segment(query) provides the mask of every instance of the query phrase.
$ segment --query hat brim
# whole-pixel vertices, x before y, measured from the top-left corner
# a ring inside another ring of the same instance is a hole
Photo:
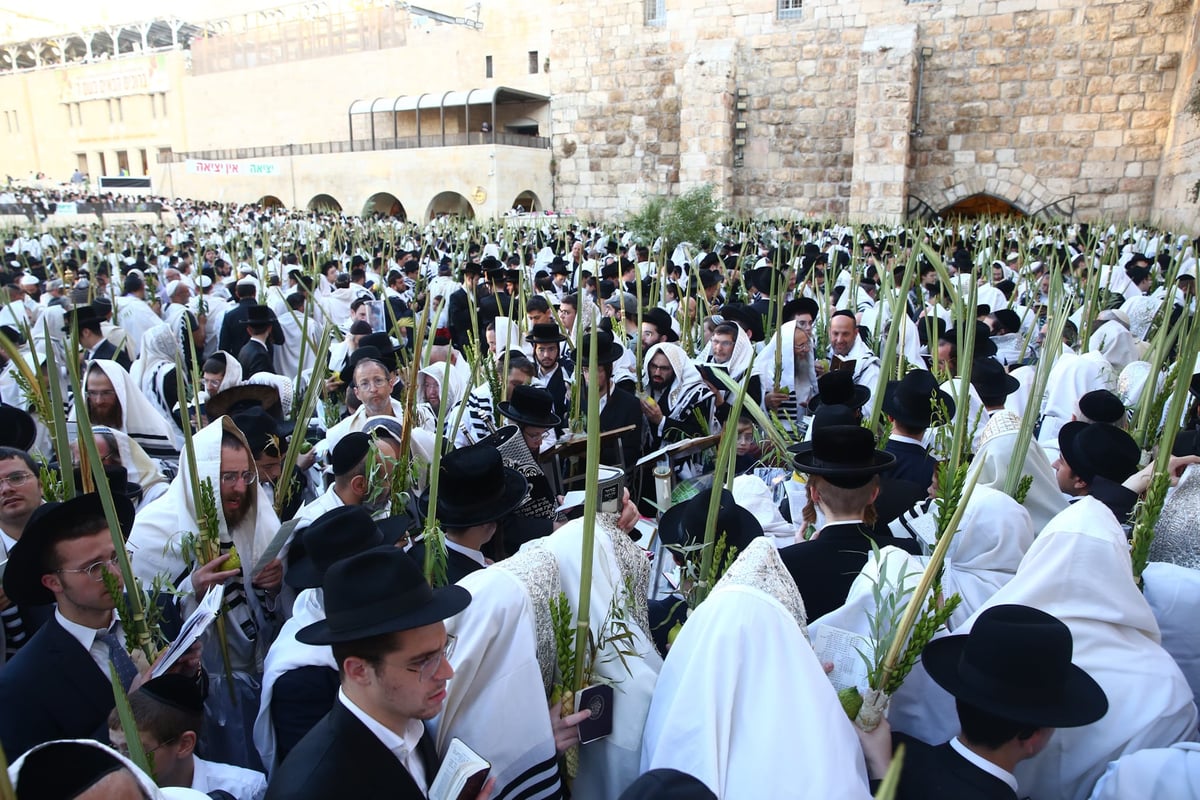
[[[484,501],[468,506],[459,504],[452,508],[439,500],[439,507],[435,516],[443,528],[460,529],[497,521],[514,511],[524,501],[529,489],[528,481],[517,471],[509,467],[504,467],[504,487],[498,495],[489,497]],[[427,491],[418,497],[418,504],[422,514],[429,516],[429,495]]]
[[[727,545],[737,547],[740,553],[753,538],[763,535],[762,525],[754,514],[735,503],[732,509],[732,524],[725,528]],[[676,504],[663,513],[658,525],[658,538],[665,545],[686,546],[690,543],[688,533],[684,526],[685,513],[690,502],[696,502],[694,498],[686,502]],[[709,497],[705,497],[703,502],[708,502]],[[700,542],[703,538],[699,538],[694,544]],[[750,535],[741,535],[748,532]]]
[[[16,406],[0,406],[0,431],[4,432],[1,438],[3,444],[22,450],[27,450],[32,447],[36,438],[36,425],[32,416],[17,407]]]
[[[931,641],[922,652],[922,662],[932,679],[955,698],[1008,721],[1040,727],[1063,728],[1087,725],[1103,717],[1108,709],[1108,701],[1101,686],[1080,667],[1070,663],[1067,681],[1057,702],[1046,703],[1043,697],[1034,704],[1021,690],[1005,691],[1005,687],[975,685],[963,678],[959,669],[967,635],[953,635]]]
[[[562,424],[562,420],[558,415],[551,413],[543,417],[538,417],[524,414],[509,402],[503,401],[497,404],[497,408],[503,416],[519,425],[547,428],[555,428]]]
[[[555,344],[567,341],[568,337],[560,332],[552,337],[535,337],[531,334],[526,336],[526,342],[533,345],[540,344]]]
[[[812,443],[808,442],[795,449],[793,457],[793,468],[798,472],[832,478],[848,478],[858,476],[869,476],[883,471],[894,465],[896,460],[894,455],[885,451],[873,450],[871,462],[851,465],[829,463],[817,458],[812,447]]]
[[[295,636],[301,643],[318,646],[354,641],[380,635],[419,628],[450,618],[462,612],[470,603],[471,595],[465,588],[455,585],[449,585],[433,590],[432,600],[420,608],[403,614],[390,614],[385,610],[377,609],[374,614],[364,615],[361,625],[337,630],[332,629],[327,620],[323,619],[298,630]]]
[[[41,565],[45,562],[44,553],[60,540],[58,533],[71,527],[71,520],[80,515],[92,517],[105,515],[99,494],[93,492],[77,496],[32,518],[17,544],[10,550],[3,580],[4,593],[16,604],[27,606],[51,604],[55,601],[54,594],[40,582],[43,575]],[[127,539],[134,522],[134,507],[128,498],[114,493],[113,500],[123,538]]]
[[[870,390],[866,387],[856,384],[855,385],[849,402],[839,404],[848,406],[851,408],[858,409],[865,405],[870,398]],[[815,413],[822,403],[821,397],[818,393],[810,400],[809,407],[810,413]]]
[[[208,398],[205,404],[205,415],[211,421],[229,415],[229,409],[238,402],[248,400],[258,402],[272,417],[279,418],[282,410],[278,389],[261,384],[238,384]]]
[[[898,397],[900,385],[899,381],[890,381],[885,388],[881,406],[881,410],[886,414],[910,429],[921,428],[928,428],[935,424],[935,418],[938,412],[935,408],[930,408],[927,415],[920,410],[905,406]],[[954,417],[956,405],[952,397],[945,390],[937,389],[938,400],[944,405],[948,423]]]
[[[614,341],[605,351],[601,353],[600,357],[597,361],[597,365],[610,365],[620,359],[624,354],[625,348]],[[590,366],[591,361],[590,357],[590,353],[587,349],[581,348],[579,356],[579,365],[582,367]]]

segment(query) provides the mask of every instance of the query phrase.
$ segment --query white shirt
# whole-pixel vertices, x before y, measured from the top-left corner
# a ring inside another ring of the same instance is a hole
[[[297,532],[308,526],[318,518],[327,512],[345,505],[344,501],[336,494],[335,484],[331,483],[323,493],[316,498],[302,506],[295,515],[296,524],[293,529]]]
[[[447,537],[445,540],[446,548],[467,556],[478,563],[486,568],[487,564],[485,558],[481,551],[466,547],[451,540]]]
[[[970,750],[955,736],[948,742],[952,749],[970,763],[979,769],[1005,782],[1016,794],[1019,790],[1017,780],[1012,774],[1002,768]]]
[[[889,435],[889,439],[904,443],[910,443],[925,448],[923,440],[910,437],[897,433],[893,430]]]
[[[416,748],[424,732],[424,727],[419,720],[410,720],[403,736],[396,733],[383,725],[370,716],[345,695],[343,690],[339,689],[338,700],[401,762],[417,784],[423,795],[429,793],[424,767]]]
[[[267,787],[265,776],[259,772],[227,764],[207,761],[195,756],[191,789],[207,794],[214,791],[221,790],[233,795],[236,800],[261,800],[265,795]]]
[[[101,635],[112,633],[116,634],[119,640],[124,642],[125,636],[114,613],[112,624],[107,628],[93,629],[69,620],[64,616],[56,606],[55,617],[58,622],[89,654],[98,667],[107,679],[110,674],[110,655],[108,645],[99,639]]]

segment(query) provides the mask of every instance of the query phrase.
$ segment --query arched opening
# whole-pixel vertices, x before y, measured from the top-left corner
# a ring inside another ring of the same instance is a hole
[[[438,194],[431,201],[426,212],[426,219],[430,220],[441,215],[450,215],[472,220],[475,215],[474,210],[467,198],[457,192],[447,191]]]
[[[265,208],[279,208],[283,207],[283,203],[278,197],[271,195],[265,195],[257,200],[255,204],[260,207]]]
[[[531,190],[525,190],[518,195],[512,203],[512,209],[520,208],[523,213],[532,213],[542,211],[542,205],[537,195]]]
[[[999,216],[1022,217],[1026,216],[1025,212],[1011,203],[1001,198],[985,193],[979,193],[963,199],[942,210],[939,215],[946,219],[954,217],[963,218],[971,218],[985,216]]]
[[[392,194],[385,192],[380,192],[369,197],[364,206],[361,216],[366,217],[378,214],[399,219],[403,221],[407,221],[407,213],[400,201]]]
[[[341,204],[334,198],[327,194],[318,194],[311,199],[307,205],[308,211],[331,212],[341,212],[342,208]]]

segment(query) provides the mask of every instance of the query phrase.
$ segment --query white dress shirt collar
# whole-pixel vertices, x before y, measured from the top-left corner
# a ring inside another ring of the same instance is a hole
[[[970,750],[956,736],[950,740],[949,744],[953,750],[970,763],[979,769],[1006,783],[1016,794],[1019,790],[1018,784],[1014,775]]]
[[[428,787],[423,765],[417,752],[419,742],[424,733],[424,725],[418,720],[409,720],[403,735],[396,733],[379,722],[358,706],[346,695],[343,689],[339,689],[338,698],[343,705],[353,715],[402,763],[412,776],[424,794]]]
[[[465,555],[478,563],[482,566],[487,566],[485,558],[481,551],[472,549],[446,538],[445,542],[447,549],[452,550],[461,554]]]

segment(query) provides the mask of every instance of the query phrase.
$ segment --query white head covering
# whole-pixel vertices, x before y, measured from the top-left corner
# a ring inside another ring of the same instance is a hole
[[[754,349],[749,337],[740,325],[735,325],[737,331],[733,352],[729,361],[722,365],[734,380],[740,380],[749,366],[754,353]],[[696,359],[697,364],[709,365],[716,364],[712,357],[711,340],[706,343]]]
[[[152,327],[141,340],[139,356],[130,369],[130,376],[137,382],[144,392],[150,389],[149,383],[157,365],[164,362],[175,364],[181,350],[180,343],[171,327],[164,322]]]
[[[243,371],[240,361],[232,354],[226,351],[220,350],[215,353],[210,358],[219,354],[223,356],[226,368],[221,382],[219,386],[218,393],[234,386],[240,385],[243,380]]]
[[[104,426],[93,426],[93,434],[105,433],[112,436],[116,440],[122,466],[126,469],[128,480],[141,486],[145,498],[151,488],[168,482],[157,465],[146,453],[139,444],[122,431]]]
[[[1099,326],[1089,339],[1089,350],[1102,354],[1118,375],[1130,362],[1138,360],[1139,354],[1133,336],[1127,326],[1115,319],[1110,319]]]
[[[175,432],[140,389],[123,367],[111,360],[99,359],[90,362],[89,369],[98,369],[108,377],[115,390],[122,414],[122,426],[125,433],[140,445],[149,457],[163,459],[175,459],[178,455]],[[70,416],[71,421],[76,420],[76,410],[73,406]],[[83,384],[86,389],[86,373]],[[76,406],[82,398],[76,398]]]
[[[731,491],[736,504],[753,514],[762,526],[764,535],[778,547],[783,547],[795,543],[796,525],[785,520],[780,512],[771,490],[762,479],[754,475],[742,475],[735,477]]]
[[[774,390],[775,352],[783,341],[783,356],[780,361],[780,381],[782,387],[797,392],[799,401],[807,403],[817,391],[815,348],[811,349],[809,357],[801,365],[807,367],[804,375],[795,376],[795,361],[793,349],[796,322],[792,320],[784,323],[776,334],[766,342],[755,363],[755,371],[760,377],[764,392]]]
[[[645,352],[642,368],[644,385],[649,386],[649,366],[652,359],[660,352],[668,359],[674,372],[674,377],[667,391],[667,406],[672,412],[689,404],[685,401],[708,391],[694,363],[688,358],[686,352],[676,343],[661,342],[654,345]]]
[[[641,770],[673,768],[698,778],[720,798],[736,798],[748,796],[778,798],[793,797],[870,798],[858,739],[807,639],[803,624],[803,604],[773,545],[757,538],[738,559],[683,627],[666,659],[645,726]],[[803,759],[802,775],[780,762],[781,731],[786,731],[786,750]]]
[[[491,777],[496,779],[495,797],[551,798],[560,796],[556,749],[549,714],[540,712],[546,707],[546,687],[539,657],[539,639],[554,643],[548,604],[560,592],[557,562],[549,550],[535,547],[527,549],[493,567],[468,574],[459,583],[471,593],[472,603],[461,613],[446,621],[447,632],[457,638],[453,659],[455,674],[447,686],[447,697],[441,713],[432,724],[439,753],[445,754],[453,738],[460,738],[492,765]],[[544,786],[528,794],[522,793],[544,782]],[[553,651],[548,654],[552,667]]]
[[[972,462],[971,471],[977,474],[976,487],[1003,490],[1012,459],[1021,422],[1015,415],[1005,411],[993,415],[980,438],[980,446]],[[1039,531],[1056,515],[1066,507],[1066,501],[1058,487],[1056,476],[1045,454],[1036,442],[1030,441],[1021,470],[1022,476],[1031,475],[1033,480],[1023,505],[1030,517],[1035,533]]]
[[[1091,391],[1098,389],[1111,389],[1115,387],[1115,377],[1111,367],[1102,355],[1093,352],[1082,355],[1064,353],[1058,356],[1048,377],[1043,412],[1044,417],[1037,442],[1056,449],[1058,432],[1065,423],[1071,421],[1079,398]]]
[[[519,350],[527,356],[532,356],[532,345],[524,340],[515,321],[506,317],[497,317],[494,322],[495,326],[496,352],[496,359],[501,360],[506,349]]]

